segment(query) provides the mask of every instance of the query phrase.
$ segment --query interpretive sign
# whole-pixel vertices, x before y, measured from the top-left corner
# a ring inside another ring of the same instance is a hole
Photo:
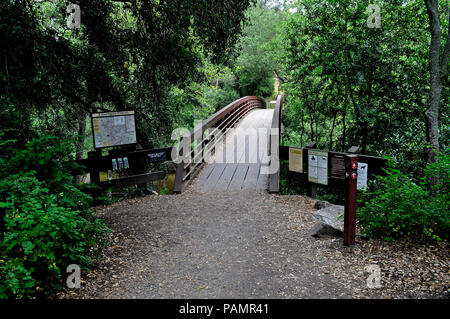
[[[294,148],[289,148],[289,170],[301,173],[303,173],[303,151],[302,149]]]
[[[121,112],[114,112],[96,113],[92,114],[92,129],[94,141],[94,148],[101,148],[133,144],[137,143],[135,124],[135,115],[134,111],[123,111]]]
[[[345,161],[344,154],[338,154],[329,152],[330,160],[330,165],[331,163],[330,173],[330,177],[336,179],[344,180],[345,178]]]
[[[308,155],[308,181],[319,184],[328,185],[328,153],[324,151],[313,150],[309,150]]]
[[[149,163],[165,161],[166,159],[166,152],[164,151],[152,151],[154,152],[149,152],[147,155],[147,160]]]
[[[367,188],[368,170],[368,165],[369,164],[365,163],[358,162],[357,179],[357,189],[360,190],[364,190]]]

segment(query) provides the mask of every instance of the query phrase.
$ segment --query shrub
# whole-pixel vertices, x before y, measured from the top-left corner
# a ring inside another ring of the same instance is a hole
[[[102,240],[107,230],[102,221],[94,216],[89,207],[91,198],[82,192],[73,182],[71,171],[76,165],[73,161],[69,161],[67,154],[71,154],[71,144],[67,141],[61,141],[55,137],[48,136],[28,142],[22,150],[11,146],[13,141],[0,143],[0,151],[10,154],[9,158],[0,158],[0,213],[3,217],[2,232],[0,239],[0,298],[24,298],[37,297],[55,292],[60,286],[68,264],[77,264],[86,269],[102,248]]]
[[[438,157],[438,163],[426,166],[424,177],[419,185],[415,183],[398,169],[393,161],[388,158],[388,165],[385,176],[378,176],[375,190],[365,192],[360,203],[364,205],[358,209],[358,223],[362,230],[363,235],[370,237],[382,237],[388,240],[394,240],[402,236],[422,236],[436,240],[448,239],[450,227],[449,198],[448,190],[449,156],[445,155]],[[439,174],[441,182],[432,191],[428,188],[430,178]]]

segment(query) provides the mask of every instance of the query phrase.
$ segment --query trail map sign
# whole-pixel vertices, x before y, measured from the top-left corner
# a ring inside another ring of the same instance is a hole
[[[96,113],[92,114],[92,129],[94,141],[94,148],[100,148],[111,147],[116,146],[133,144],[137,143],[135,124],[135,115],[134,111],[124,111],[122,112],[116,112]]]
[[[328,185],[328,152],[313,150],[309,150],[308,155],[308,181],[319,184]]]
[[[289,148],[289,170],[291,171],[295,171],[301,173],[303,173],[303,149]]]

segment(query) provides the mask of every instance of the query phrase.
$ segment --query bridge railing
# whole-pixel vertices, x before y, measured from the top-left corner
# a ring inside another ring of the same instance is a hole
[[[280,128],[282,121],[282,105],[283,103],[281,95],[278,95],[275,106],[273,116],[270,135],[269,142],[269,148],[270,164],[271,170],[269,176],[269,193],[278,193],[279,191],[280,171],[279,167],[280,153],[280,141],[281,135]]]
[[[182,137],[187,140],[192,149],[188,152],[182,149],[178,152],[182,159],[177,165],[174,187],[174,193],[181,193],[184,189],[189,181],[193,179],[205,163],[205,158],[211,155],[215,152],[215,148],[225,139],[227,131],[232,128],[244,117],[251,111],[256,108],[265,108],[266,103],[263,99],[255,96],[249,96],[238,99],[226,106],[214,114],[206,120],[202,122],[202,125],[191,130],[188,136]]]

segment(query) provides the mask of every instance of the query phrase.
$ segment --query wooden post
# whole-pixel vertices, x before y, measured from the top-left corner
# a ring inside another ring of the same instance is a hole
[[[94,167],[90,166],[88,171],[90,178],[90,183],[99,183],[100,181],[99,172],[100,174],[100,169],[96,164]],[[102,190],[100,189],[92,189],[93,204],[96,205],[99,203],[98,199],[102,194]],[[95,149],[97,150],[88,152],[88,158],[91,159],[97,159],[102,157],[102,153],[101,149]]]
[[[357,171],[358,155],[345,155],[345,200],[344,223],[344,245],[355,245],[356,221],[356,214],[357,204],[356,200],[357,188]]]
[[[173,193],[177,194],[181,194],[183,191],[183,186],[184,182],[183,180],[186,173],[184,167],[184,161],[181,161],[181,163],[178,163],[176,167],[176,173],[175,177]]]
[[[100,170],[96,165],[95,167],[91,167],[88,172],[90,176],[90,182],[93,183],[97,183],[100,181],[99,174]],[[101,150],[97,149],[98,150],[88,152],[88,158],[91,159],[96,159],[101,157],[102,155],[102,154]]]
[[[282,105],[282,96],[278,95],[273,115],[271,129],[269,136],[268,150],[270,157],[270,168],[273,169],[274,165],[277,166],[276,172],[270,173],[268,177],[269,181],[269,193],[279,193],[280,186],[280,158],[279,154],[281,137],[280,132],[281,115]],[[276,135],[272,135],[272,131],[274,128],[276,131]],[[276,164],[273,163],[276,162]]]

